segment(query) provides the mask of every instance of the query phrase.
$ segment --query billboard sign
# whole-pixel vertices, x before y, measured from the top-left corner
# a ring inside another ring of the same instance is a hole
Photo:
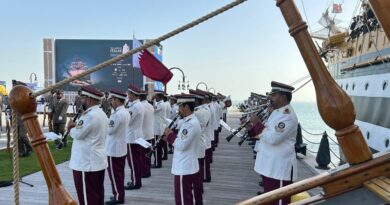
[[[81,40],[57,39],[55,42],[55,81],[58,82],[81,73],[98,64],[131,50],[133,45],[132,40]],[[71,83],[66,85],[62,88],[66,91],[74,91],[78,90],[80,86],[87,85],[91,85],[103,91],[115,88],[123,90],[127,90],[128,83],[134,84],[139,87],[143,87],[143,76],[140,69],[133,67],[131,57],[125,59],[113,64],[108,67],[84,77]]]

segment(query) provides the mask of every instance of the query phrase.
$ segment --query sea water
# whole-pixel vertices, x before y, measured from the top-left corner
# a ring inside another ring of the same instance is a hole
[[[340,160],[339,159],[340,155],[339,148],[335,135],[335,131],[327,125],[322,119],[319,113],[318,108],[316,102],[293,102],[292,104],[293,108],[296,113],[299,122],[302,128],[303,142],[307,144],[307,151],[313,155],[316,156],[322,137],[323,133],[326,132],[328,136],[329,146],[331,150],[330,154],[332,163],[331,162],[330,166],[339,164]]]

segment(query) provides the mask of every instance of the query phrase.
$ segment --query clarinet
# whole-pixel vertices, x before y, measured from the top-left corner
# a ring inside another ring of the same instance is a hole
[[[247,131],[238,143],[238,144],[240,147],[243,143],[244,142],[249,138],[249,134]],[[268,111],[262,116],[261,121],[261,123],[264,124],[270,115],[270,112]]]
[[[227,135],[226,139],[229,143],[231,139],[244,128],[250,123],[250,120],[249,119],[236,130],[228,136]],[[262,116],[263,114],[263,112],[267,112],[267,111],[271,104],[270,103],[269,101],[268,103],[262,106],[260,110],[255,114],[258,116]]]
[[[64,135],[59,142],[56,147],[58,149],[62,149],[62,147],[66,147],[66,144],[67,138],[70,132],[71,131],[67,130]],[[77,112],[75,116],[73,117],[72,121],[75,122],[76,122],[76,121],[81,115],[83,111],[84,110],[80,107]]]
[[[150,158],[152,154],[155,150],[157,146],[158,142],[159,144],[160,142],[164,137],[164,135],[161,135],[156,141],[154,145],[152,146],[150,150],[147,154],[147,158],[148,157]],[[169,129],[172,129],[175,122],[176,122],[180,115],[178,114],[177,114],[172,121],[168,126]]]

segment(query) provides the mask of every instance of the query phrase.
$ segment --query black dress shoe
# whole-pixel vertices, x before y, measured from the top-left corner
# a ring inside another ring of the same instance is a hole
[[[163,166],[160,166],[152,165],[151,168],[161,168]]]
[[[259,191],[258,190],[257,195],[260,195],[264,193],[265,192]]]
[[[151,174],[146,175],[142,176],[142,178],[147,178],[151,177]]]
[[[162,157],[162,160],[168,160],[168,158],[169,157],[166,156]]]
[[[211,178],[207,178],[202,181],[208,183],[211,182]]]
[[[166,153],[170,154],[173,154],[173,150],[170,150]]]
[[[105,204],[106,205],[113,205],[120,204],[124,204],[124,202],[120,202],[119,200],[111,199],[110,201],[106,201]]]
[[[125,190],[129,190],[140,189],[141,187],[141,185],[135,185],[132,183],[128,182],[126,186],[125,187],[124,186]]]

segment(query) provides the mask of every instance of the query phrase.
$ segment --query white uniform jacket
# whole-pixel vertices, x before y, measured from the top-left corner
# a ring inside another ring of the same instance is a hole
[[[89,108],[82,114],[80,118],[76,123],[76,127],[70,130],[70,135],[73,139],[73,141],[69,166],[72,170],[90,172],[103,170],[107,168],[107,156],[105,150],[105,140],[107,135],[108,129],[108,120],[107,116],[99,107],[99,105],[96,105]]]
[[[167,102],[164,102],[165,106],[165,118],[169,118],[171,114],[171,111],[172,109],[169,101],[165,101]]]
[[[222,110],[221,106],[217,103],[219,102],[213,101],[212,103],[215,109],[215,114],[214,118],[215,122],[214,127],[215,125],[214,130],[217,130],[219,128],[220,124],[219,122],[221,118]]]
[[[214,141],[214,129],[215,131],[217,126],[216,123],[216,117],[217,119],[216,113],[217,115],[216,110],[216,108],[213,103],[214,102],[212,102],[208,104],[209,106],[210,111],[211,115],[211,119],[209,124],[211,125],[212,133],[211,141]]]
[[[211,147],[211,143],[214,139],[214,128],[213,124],[214,120],[213,119],[213,115],[211,110],[211,106],[208,104],[202,104],[203,108],[207,111],[209,118],[208,123],[207,121],[205,129],[206,141],[206,149],[212,148]]]
[[[297,164],[295,150],[295,146],[298,122],[297,117],[291,105],[290,104],[275,110],[271,114],[268,120],[265,124],[265,127],[263,131],[260,135],[259,146],[259,150],[257,154],[255,165],[255,171],[260,174],[278,180],[291,180],[291,172],[293,168],[293,172],[292,180],[297,179]]]
[[[227,112],[227,108],[224,106],[226,106],[224,102],[222,101],[220,101],[219,104],[221,108],[222,112],[221,111],[221,116],[219,117],[223,118],[223,117]]]
[[[141,103],[139,99],[132,101],[129,106],[128,111],[130,115],[130,118],[128,126],[128,130],[126,138],[126,142],[129,144],[136,144],[135,140],[141,137],[143,137],[143,133],[142,126],[144,115],[144,107]]]
[[[115,109],[115,110],[110,116],[108,127],[108,134],[106,140],[106,144],[105,146],[107,155],[113,157],[122,157],[126,155],[127,153],[126,138],[128,126],[130,118],[129,112],[123,107],[125,106],[120,106]]]
[[[205,151],[207,147],[207,139],[206,128],[207,124],[210,119],[210,114],[208,110],[206,110],[205,106],[199,105],[201,106],[196,107],[194,113],[200,124],[201,130],[200,136],[199,136],[201,140],[198,148],[198,158],[204,158],[205,156]]]
[[[178,114],[179,106],[177,104],[173,104],[175,105],[172,105],[171,113],[170,114],[170,118],[169,116],[170,119],[174,119],[174,117]]]
[[[174,175],[187,175],[194,174],[199,171],[197,152],[199,144],[199,137],[201,130],[199,122],[195,115],[191,114],[183,119],[184,121],[179,130],[178,135],[173,145],[175,150],[173,156],[172,168],[171,173]]]
[[[142,127],[143,133],[143,137],[145,140],[149,140],[154,139],[154,109],[152,105],[146,100],[142,101],[141,102],[141,103],[144,107],[144,117]]]
[[[156,135],[161,136],[163,133],[165,128],[164,125],[163,121],[164,123],[165,114],[166,114],[164,102],[161,99],[160,101],[155,103],[154,110],[154,135]]]

